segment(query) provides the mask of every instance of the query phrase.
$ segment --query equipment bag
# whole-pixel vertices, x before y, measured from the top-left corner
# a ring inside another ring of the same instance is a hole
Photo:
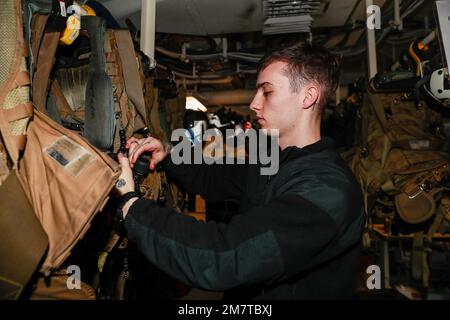
[[[362,187],[365,198],[367,212],[367,198],[381,190],[388,195],[395,196],[395,205],[400,217],[408,223],[417,223],[425,221],[433,215],[436,207],[433,195],[437,193],[439,185],[448,171],[448,157],[445,152],[446,144],[445,138],[433,134],[430,130],[430,124],[440,117],[425,105],[415,106],[414,101],[403,99],[402,94],[394,93],[390,94],[386,93],[381,94],[368,92],[364,98],[361,113],[361,147],[357,148],[350,160],[350,164]]]

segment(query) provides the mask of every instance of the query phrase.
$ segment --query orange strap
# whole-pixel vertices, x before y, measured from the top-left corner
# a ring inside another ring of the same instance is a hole
[[[7,122],[10,122],[15,120],[22,119],[27,117],[31,117],[33,113],[33,107],[30,101],[16,106],[14,108],[2,110],[3,116]]]

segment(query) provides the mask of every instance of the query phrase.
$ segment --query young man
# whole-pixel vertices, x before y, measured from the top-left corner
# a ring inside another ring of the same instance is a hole
[[[226,290],[232,298],[273,299],[336,299],[351,298],[355,281],[360,239],[365,222],[360,188],[344,162],[333,149],[330,139],[322,138],[320,130],[321,115],[329,97],[336,89],[339,73],[337,59],[322,48],[303,44],[296,44],[276,51],[264,57],[260,65],[256,94],[250,107],[256,113],[257,121],[263,129],[279,129],[280,166],[276,176],[262,176],[257,166],[243,165],[175,165],[159,140],[152,138],[128,140],[129,158],[119,157],[122,170],[119,193],[129,195],[134,189],[130,167],[145,150],[152,152],[151,170],[161,161],[169,174],[191,192],[212,200],[240,199],[240,212],[234,216],[228,224],[202,223],[168,208],[162,208],[152,201],[131,196],[124,196],[122,213],[129,240],[136,242],[149,261],[172,276],[190,285],[211,290]]]

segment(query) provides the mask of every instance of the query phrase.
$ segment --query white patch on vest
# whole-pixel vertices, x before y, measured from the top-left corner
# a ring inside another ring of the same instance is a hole
[[[46,147],[43,151],[60,166],[66,171],[73,176],[77,176],[83,171],[90,165],[91,161],[95,159],[95,156],[83,147],[72,140],[66,136],[62,136],[50,145]]]

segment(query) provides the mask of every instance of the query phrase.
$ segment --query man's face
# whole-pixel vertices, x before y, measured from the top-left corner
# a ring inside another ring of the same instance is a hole
[[[296,93],[292,91],[288,77],[285,74],[286,62],[277,61],[272,63],[262,70],[258,76],[257,85],[257,92],[253,100],[250,105],[250,109],[256,112],[257,122],[264,129],[278,129],[280,137],[294,129],[297,124],[302,108],[301,103],[303,94],[301,89]]]

